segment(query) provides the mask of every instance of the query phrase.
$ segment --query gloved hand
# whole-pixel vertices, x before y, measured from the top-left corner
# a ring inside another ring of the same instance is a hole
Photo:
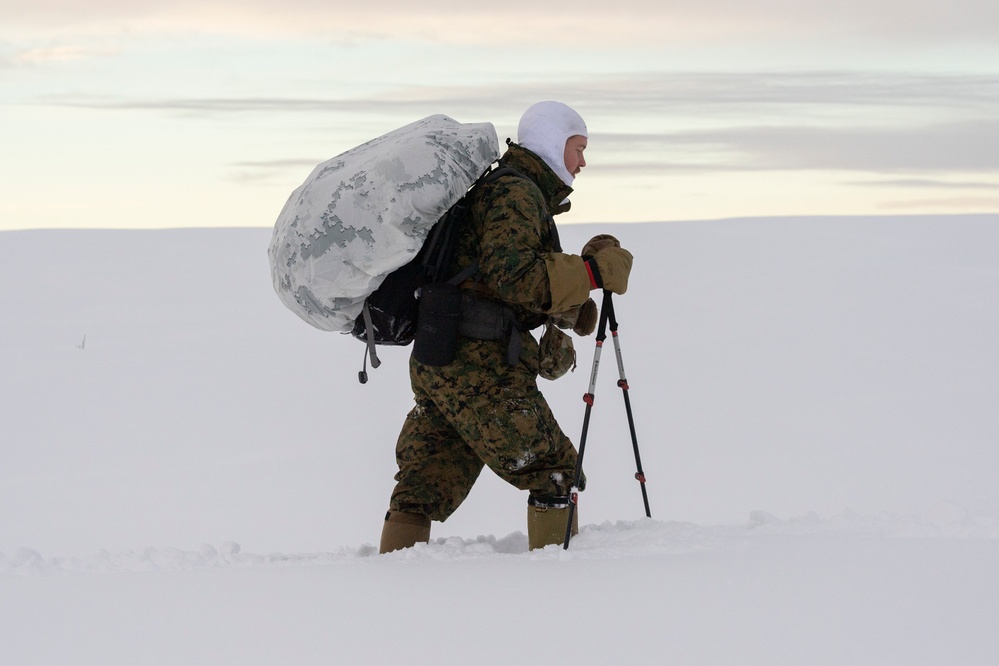
[[[573,332],[581,336],[587,336],[593,333],[598,322],[598,310],[596,304],[593,299],[588,299],[579,307],[575,323],[572,328]]]
[[[607,234],[601,234],[594,237],[584,245],[580,255],[586,260],[592,257],[599,251],[608,247],[620,247],[620,242],[614,236]]]
[[[592,299],[588,298],[582,304],[573,306],[564,312],[551,314],[550,322],[562,330],[571,330],[581,336],[590,335],[595,329],[599,316],[596,304]]]
[[[633,261],[633,254],[619,246],[607,246],[598,251],[585,262],[590,275],[592,288],[604,288],[616,294],[624,294],[627,290],[628,280]]]
[[[580,306],[587,300],[589,290],[603,288],[618,294],[625,293],[633,259],[632,254],[620,247],[619,241],[611,235],[603,234],[593,237],[584,247],[580,256],[551,252],[545,259],[551,293],[550,312],[563,313],[574,307]]]

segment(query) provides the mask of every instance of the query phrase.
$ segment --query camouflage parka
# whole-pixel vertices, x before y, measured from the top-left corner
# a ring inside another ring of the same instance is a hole
[[[537,155],[508,140],[508,149],[499,162],[499,166],[512,168],[524,176],[504,175],[491,182],[480,185],[473,193],[468,222],[459,234],[455,258],[455,272],[478,261],[480,272],[470,280],[475,292],[512,307],[520,330],[530,330],[542,325],[548,318],[552,301],[549,279],[544,259],[547,254],[561,251],[553,215],[563,212],[569,207],[561,204],[572,191]]]

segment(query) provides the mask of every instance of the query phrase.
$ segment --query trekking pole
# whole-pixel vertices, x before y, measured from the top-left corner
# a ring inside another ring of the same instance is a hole
[[[604,290],[603,306],[601,308],[596,338],[596,343],[588,393],[584,395],[583,399],[586,405],[580,442],[575,471],[574,484],[570,492],[570,499],[568,517],[565,533],[563,549],[568,549],[576,507],[578,500],[579,485],[582,473],[582,465],[590,417],[595,395],[595,386],[603,343],[606,338],[606,332],[608,317],[612,307],[608,307],[611,302],[611,291]]]
[[[606,310],[616,355],[619,372],[618,386],[622,389],[629,425],[637,469],[635,477],[640,483],[646,516],[651,518],[648,496],[645,483],[646,481],[641,461],[633,415],[630,401],[629,388],[625,373],[618,332],[618,324],[614,311],[610,292],[605,292],[605,296],[601,316],[603,316],[603,310]]]

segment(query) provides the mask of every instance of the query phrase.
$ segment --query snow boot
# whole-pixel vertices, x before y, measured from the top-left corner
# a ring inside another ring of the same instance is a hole
[[[425,543],[429,542],[431,523],[430,519],[421,515],[393,511],[389,511],[386,515],[381,537],[379,554],[386,553],[405,548],[411,547],[420,542]]]
[[[529,550],[533,550],[543,548],[548,545],[564,543],[566,527],[569,515],[569,497],[538,496],[530,495],[528,501],[528,534]],[[572,536],[576,535],[578,531],[578,508],[573,515]]]

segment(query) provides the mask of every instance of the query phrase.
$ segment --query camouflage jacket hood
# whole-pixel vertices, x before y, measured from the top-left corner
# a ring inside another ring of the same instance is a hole
[[[561,252],[553,216],[569,208],[562,203],[572,190],[534,153],[508,141],[509,148],[499,162],[499,166],[515,169],[520,175],[507,174],[478,186],[472,196],[468,222],[460,233],[454,264],[459,269],[478,261],[480,272],[471,280],[475,291],[511,307],[522,330],[534,329],[544,323],[550,313],[551,291],[544,259],[549,253]]]

